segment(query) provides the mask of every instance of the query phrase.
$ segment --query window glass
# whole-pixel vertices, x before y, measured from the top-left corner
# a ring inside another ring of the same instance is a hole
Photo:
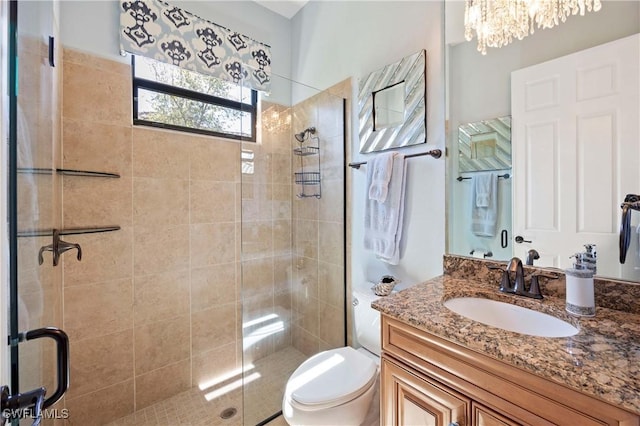
[[[144,89],[139,89],[138,100],[138,119],[195,129],[216,131],[246,137],[251,137],[251,122],[250,113],[180,97],[167,94],[159,93]]]
[[[169,128],[200,133],[205,133],[238,139],[255,140],[255,128],[257,93],[250,89],[209,76],[143,57],[133,56],[134,106],[134,124],[138,124]]]

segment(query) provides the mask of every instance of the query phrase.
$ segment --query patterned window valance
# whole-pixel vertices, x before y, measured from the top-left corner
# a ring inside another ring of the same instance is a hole
[[[257,90],[268,91],[271,78],[271,57],[270,46],[256,41],[248,37],[201,18],[184,10],[159,0],[135,0],[133,1],[121,1],[120,36],[120,46],[122,51],[144,56],[237,83],[243,82],[243,84]]]

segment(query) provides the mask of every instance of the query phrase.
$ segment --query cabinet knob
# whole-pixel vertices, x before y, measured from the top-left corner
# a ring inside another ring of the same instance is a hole
[[[448,426],[460,426],[458,422],[450,422]]]

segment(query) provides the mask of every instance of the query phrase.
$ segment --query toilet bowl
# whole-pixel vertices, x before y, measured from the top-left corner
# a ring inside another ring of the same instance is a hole
[[[318,353],[305,361],[296,369],[287,382],[282,406],[283,416],[289,425],[360,425],[365,419],[377,387],[380,350],[380,326],[379,313],[370,307],[372,301],[378,298],[371,290],[371,283],[366,283],[353,291],[354,321],[358,341],[364,346],[356,350],[351,347],[343,347]]]
[[[283,401],[283,414],[288,423],[294,425],[358,425],[363,422],[376,389],[376,383],[378,375],[378,366],[371,358],[350,347],[343,347],[322,352],[310,358],[297,368],[288,381]]]

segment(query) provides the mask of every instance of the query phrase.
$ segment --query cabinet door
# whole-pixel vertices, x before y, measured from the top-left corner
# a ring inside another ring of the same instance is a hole
[[[415,373],[410,372],[388,360],[383,358],[381,371],[383,387],[382,392],[382,418],[383,424],[397,426],[403,425],[410,426],[418,425],[429,426],[468,426],[470,400],[450,389]]]
[[[501,415],[490,409],[474,402],[472,402],[472,426],[517,426],[518,424]]]

